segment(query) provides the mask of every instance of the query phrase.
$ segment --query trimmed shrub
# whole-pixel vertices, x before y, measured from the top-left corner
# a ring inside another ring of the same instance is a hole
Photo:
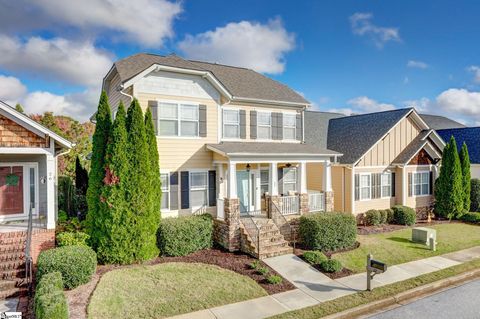
[[[405,225],[410,226],[415,224],[416,220],[416,213],[414,209],[406,206],[397,205],[392,208],[394,213],[394,220],[395,224],[401,225]]]
[[[323,261],[320,265],[321,269],[326,272],[331,273],[337,272],[341,270],[342,270],[343,266],[342,266],[341,262],[335,259],[330,259]]]
[[[35,315],[37,319],[65,319],[69,318],[67,301],[63,291],[63,284],[61,272],[52,272],[44,275],[37,285],[34,300]]]
[[[213,247],[212,246],[213,222],[211,216],[207,214],[203,215],[162,219],[158,233],[158,242],[161,253],[167,256],[184,256],[199,250]]]
[[[480,213],[476,212],[467,212],[461,216],[461,220],[466,221],[464,222],[475,223],[480,223]]]
[[[305,246],[310,250],[331,251],[350,247],[354,245],[356,238],[357,230],[355,217],[351,214],[347,213],[331,212],[325,213],[318,213],[302,216],[300,217],[299,232]]]
[[[381,216],[380,211],[373,209],[371,210],[370,210],[365,213],[365,217],[366,225],[371,226],[377,226],[381,224]]]
[[[46,274],[57,271],[62,274],[63,283],[65,288],[72,289],[78,286],[89,282],[96,269],[97,262],[96,253],[91,248],[84,246],[65,246],[44,251],[40,253],[37,263],[37,277],[40,281]]]
[[[382,225],[387,223],[388,217],[388,211],[386,210],[379,210],[380,216],[380,224],[382,224]]]
[[[267,282],[270,284],[274,285],[281,284],[283,280],[281,276],[277,275],[271,275],[267,277]]]
[[[322,252],[318,251],[307,251],[303,253],[303,256],[306,261],[311,264],[322,264],[320,263],[328,259]]]
[[[83,232],[63,232],[56,235],[56,239],[58,247],[69,246],[88,246],[87,243],[89,236],[89,235]]]
[[[394,213],[392,209],[385,209],[387,210],[383,210],[386,212],[387,216],[386,223],[391,224],[395,223],[394,222]]]
[[[472,212],[476,212],[480,210],[480,179],[479,179],[473,178],[475,179],[471,179],[471,193],[470,197],[471,201],[470,206],[470,211]]]

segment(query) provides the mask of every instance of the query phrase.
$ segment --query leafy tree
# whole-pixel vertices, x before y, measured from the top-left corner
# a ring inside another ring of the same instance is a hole
[[[151,208],[154,207],[153,200],[150,177],[151,166],[149,162],[150,154],[148,148],[146,136],[146,130],[142,110],[137,100],[135,98],[128,109],[127,120],[128,144],[127,149],[130,166],[127,177],[127,199],[130,205],[131,212],[134,214],[134,224],[136,228],[134,231],[135,260],[147,260],[156,257],[159,252],[156,243],[156,234],[159,226],[160,212]]]
[[[105,158],[105,170],[104,185],[101,195],[99,221],[103,226],[102,237],[98,239],[98,257],[102,262],[107,263],[124,264],[131,263],[135,260],[134,231],[133,215],[126,197],[126,193],[127,175],[130,168],[127,153],[127,144],[126,113],[122,102],[120,103],[112,129],[110,142],[107,148]]]
[[[156,135],[153,120],[152,114],[150,109],[148,109],[145,115],[145,121],[146,135],[147,145],[149,153],[148,161],[150,164],[150,172],[151,174],[150,179],[152,192],[152,210],[155,211],[160,212],[161,200],[162,193],[161,190],[160,171],[159,164],[159,159],[157,143]]]
[[[470,162],[468,148],[465,142],[464,142],[461,149],[460,154],[460,158],[462,174],[463,197],[464,211],[468,212],[470,209],[471,200],[470,196],[471,192],[471,183]]]
[[[462,214],[464,205],[463,204],[464,195],[463,194],[462,171],[456,143],[453,135],[444,149],[442,157],[442,165],[439,178],[437,180],[435,186],[435,193],[436,199],[435,208],[439,215],[450,219],[458,217]]]
[[[91,245],[96,250],[98,246],[98,240],[102,235],[102,226],[98,222],[97,214],[99,213],[99,206],[105,172],[104,168],[105,164],[105,159],[106,147],[109,141],[111,126],[111,112],[106,93],[103,91],[100,98],[96,118],[96,127],[93,135],[91,165],[91,169],[89,175],[89,183],[87,191],[87,203],[88,207],[87,222],[87,231],[89,232]]]
[[[15,108],[18,112],[23,113],[24,113],[24,110],[21,104],[19,103],[18,102],[15,106]]]
[[[80,194],[85,195],[88,187],[88,174],[87,170],[83,167],[78,156],[76,157],[75,166],[75,186],[77,190]]]

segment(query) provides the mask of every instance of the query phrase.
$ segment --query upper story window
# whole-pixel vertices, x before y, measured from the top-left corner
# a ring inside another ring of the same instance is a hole
[[[175,103],[159,103],[159,136],[174,136],[195,137],[199,137],[199,106],[195,105]]]
[[[292,114],[284,113],[283,116],[283,139],[288,140],[295,140],[296,138],[296,114]]]
[[[228,109],[224,109],[223,112],[223,137],[226,138],[240,138],[240,119],[239,110]]]
[[[258,112],[257,117],[257,138],[260,139],[271,139],[271,127],[272,129],[271,120],[271,113],[269,112]]]

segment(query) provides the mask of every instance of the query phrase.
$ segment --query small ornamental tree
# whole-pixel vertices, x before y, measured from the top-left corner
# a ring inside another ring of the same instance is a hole
[[[135,248],[133,244],[133,236],[132,227],[134,227],[131,210],[126,199],[126,180],[128,172],[130,168],[127,153],[126,113],[122,102],[120,103],[112,129],[110,142],[107,147],[105,159],[105,172],[103,181],[104,185],[102,189],[100,207],[101,214],[99,214],[100,222],[104,225],[102,237],[98,241],[98,247],[97,252],[99,260],[104,263],[126,264],[134,261]]]
[[[159,165],[159,156],[158,152],[156,135],[153,120],[152,114],[150,109],[148,109],[145,115],[145,120],[146,138],[149,155],[148,160],[150,164],[150,178],[152,193],[152,210],[156,212],[160,212],[161,200],[162,193],[161,192],[160,170]]]
[[[436,197],[435,208],[438,214],[443,217],[450,219],[458,217],[462,214],[464,205],[463,204],[464,195],[463,194],[462,175],[462,171],[456,143],[453,135],[444,149],[442,157],[442,164],[439,178],[437,180],[435,186],[435,193]]]
[[[159,251],[156,244],[156,234],[159,226],[160,212],[153,209],[153,197],[152,182],[150,181],[152,165],[149,164],[150,155],[147,143],[144,118],[141,107],[135,98],[129,108],[127,116],[127,131],[128,135],[127,152],[130,167],[127,176],[126,186],[127,198],[133,217],[133,238],[132,242],[135,247],[135,259],[138,261],[151,259],[158,255]]]
[[[87,170],[83,167],[78,156],[76,157],[75,168],[75,185],[77,192],[78,192],[83,195],[86,195],[86,193],[88,186],[88,174]]]
[[[464,194],[463,201],[464,211],[467,212],[470,210],[471,198],[470,199],[471,189],[471,181],[470,162],[468,148],[465,142],[464,142],[461,149],[460,154],[460,159],[462,172],[462,176],[463,196]]]
[[[21,104],[19,103],[18,102],[15,106],[15,108],[18,112],[23,113],[24,113],[24,110]]]
[[[92,140],[92,148],[91,167],[89,175],[89,183],[87,191],[87,203],[88,207],[87,220],[87,230],[90,236],[90,242],[93,248],[96,250],[98,246],[98,241],[102,236],[101,225],[96,221],[100,220],[96,217],[99,212],[100,195],[102,190],[105,171],[104,169],[105,161],[106,146],[108,145],[111,127],[111,113],[107,95],[104,90],[101,95],[96,116],[96,125]]]

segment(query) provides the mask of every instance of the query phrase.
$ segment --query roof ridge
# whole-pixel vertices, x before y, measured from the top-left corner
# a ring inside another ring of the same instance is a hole
[[[480,128],[480,126],[472,126],[470,127],[468,126],[465,127],[453,128],[439,129],[435,131],[440,131],[455,130],[459,130],[472,129],[476,129]]]
[[[330,114],[341,115],[345,116],[345,117],[349,115],[342,114],[344,113],[334,112],[323,111],[311,110],[307,110],[304,112],[317,113]]]
[[[212,65],[216,65],[233,68],[240,69],[256,72],[252,69],[245,67],[230,65],[221,63],[205,61],[189,59],[184,59],[192,63],[204,63]]]
[[[402,111],[409,111],[415,109],[412,107],[408,108],[402,108],[391,110],[381,111],[377,112],[363,113],[362,114],[346,115],[345,117],[334,119],[336,120],[345,119],[354,117],[358,117],[370,115],[385,113],[388,113]]]

